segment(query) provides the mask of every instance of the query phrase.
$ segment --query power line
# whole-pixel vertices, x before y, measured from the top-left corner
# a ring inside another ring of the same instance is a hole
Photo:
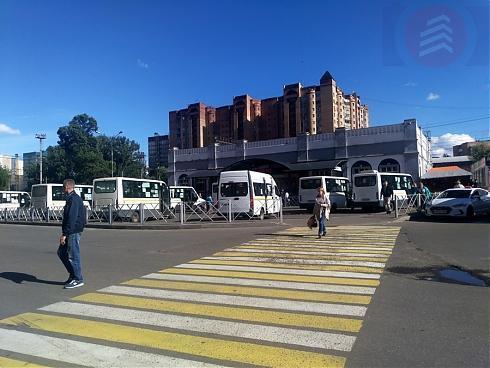
[[[437,122],[436,125],[425,125],[421,127],[425,129],[428,128],[433,128],[437,127],[453,125],[462,124],[475,121],[485,120],[490,118],[490,115],[487,116],[476,118],[461,120],[459,120],[443,124],[439,124]]]
[[[482,107],[476,106],[437,106],[418,104],[400,103],[402,102],[391,101],[367,97],[363,97],[363,100],[395,105],[409,107],[413,107],[433,109],[437,109],[458,110],[488,110],[489,106]]]

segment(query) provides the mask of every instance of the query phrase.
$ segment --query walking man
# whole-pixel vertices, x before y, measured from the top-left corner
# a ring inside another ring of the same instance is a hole
[[[391,207],[391,198],[393,195],[393,188],[387,183],[389,182],[385,180],[381,189],[381,195],[383,198],[383,204],[387,214],[390,214],[392,210]]]
[[[74,180],[70,179],[66,179],[63,183],[63,190],[66,196],[66,203],[63,210],[62,233],[59,240],[60,245],[57,253],[59,257],[69,274],[69,277],[64,286],[65,290],[79,287],[84,285],[82,273],[80,254],[80,238],[86,223],[86,211],[81,198],[74,190],[75,186]]]

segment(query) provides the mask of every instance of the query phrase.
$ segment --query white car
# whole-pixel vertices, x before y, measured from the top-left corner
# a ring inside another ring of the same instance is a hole
[[[444,216],[467,217],[472,217],[476,215],[486,214],[490,213],[490,196],[487,190],[479,188],[464,188],[458,189],[457,188],[445,190],[430,202],[426,205],[426,216]]]

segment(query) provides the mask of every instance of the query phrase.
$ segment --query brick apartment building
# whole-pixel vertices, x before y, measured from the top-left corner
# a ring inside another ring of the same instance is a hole
[[[245,140],[252,141],[294,137],[303,133],[316,134],[334,132],[337,128],[356,129],[369,127],[368,106],[361,104],[360,98],[356,93],[345,94],[327,70],[321,78],[319,85],[309,86],[303,86],[299,83],[283,86],[283,96],[261,99],[256,99],[248,95],[237,96],[233,97],[233,104],[215,108],[199,102],[191,105],[184,109],[169,112],[169,146],[183,149],[204,147],[219,142],[229,142]]]

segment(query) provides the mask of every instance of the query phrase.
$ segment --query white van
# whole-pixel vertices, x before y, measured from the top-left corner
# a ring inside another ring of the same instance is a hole
[[[183,202],[195,206],[205,205],[205,199],[201,198],[193,187],[189,186],[169,186],[170,200],[170,208],[175,209],[179,204]]]
[[[369,170],[354,175],[353,180],[353,202],[356,207],[362,207],[363,209],[374,208],[383,208],[383,200],[381,193],[382,183],[387,180],[393,189],[393,196],[401,200],[414,193],[416,189],[411,175],[406,173],[393,173],[383,172],[381,173],[375,170]]]
[[[221,172],[219,180],[219,186],[218,197],[220,208],[223,213],[228,213],[231,202],[231,212],[236,215],[241,213],[246,214],[250,217],[257,216],[262,220],[266,215],[277,214],[281,211],[282,201],[275,180],[271,175],[253,171],[246,170],[242,171],[231,171]]]
[[[144,204],[145,208],[149,210],[163,209],[163,204],[168,205],[169,201],[168,194],[168,187],[163,181],[155,180],[120,177],[110,177],[94,179],[93,184],[94,189],[93,200],[93,208],[97,211],[104,210],[110,205],[114,206],[117,210],[116,214],[120,217],[125,218],[131,217],[136,222],[140,220],[138,205]]]
[[[36,208],[59,208],[65,206],[65,197],[62,184],[57,184],[51,183],[49,184],[37,184],[32,186],[31,191],[31,207]],[[80,185],[76,184],[74,190],[82,199],[85,206],[90,209],[92,205],[93,186],[89,185]]]
[[[312,211],[313,209],[318,187],[324,187],[329,194],[329,196],[331,203],[331,210],[334,211],[340,208],[346,208],[350,206],[350,183],[349,179],[345,177],[325,176],[311,176],[307,177],[303,177],[299,179],[299,207]]]
[[[28,207],[30,203],[30,197],[29,193],[20,191],[0,191],[0,210],[5,209],[14,209],[19,208]]]

